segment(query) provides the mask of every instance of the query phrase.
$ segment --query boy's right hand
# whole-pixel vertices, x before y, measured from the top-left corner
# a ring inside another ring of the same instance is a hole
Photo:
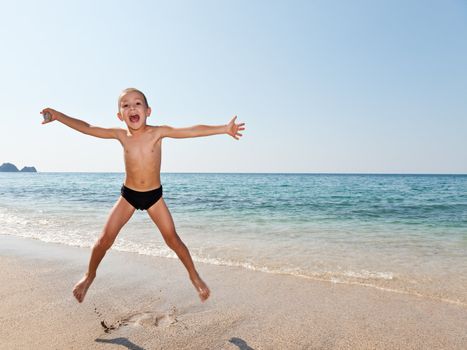
[[[39,113],[42,114],[44,119],[42,122],[42,124],[50,123],[51,122],[57,119],[57,116],[60,112],[54,110],[50,108],[45,108]]]

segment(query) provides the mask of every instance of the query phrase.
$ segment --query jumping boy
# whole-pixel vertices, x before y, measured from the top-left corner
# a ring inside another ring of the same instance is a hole
[[[198,292],[201,300],[205,301],[210,295],[210,290],[196,270],[189,251],[178,235],[170,212],[163,198],[162,188],[160,179],[161,157],[161,145],[163,137],[180,138],[187,138],[213,135],[218,134],[227,134],[238,140],[243,135],[238,131],[245,130],[244,123],[236,123],[236,115],[227,125],[212,126],[200,125],[184,128],[175,128],[168,126],[151,126],[146,124],[146,119],[151,115],[151,109],[144,94],[137,89],[131,88],[124,90],[118,98],[118,118],[126,124],[127,129],[117,128],[104,128],[93,126],[81,120],[73,118],[50,108],[46,108],[40,113],[44,115],[43,125],[56,120],[82,133],[105,139],[117,139],[123,147],[125,167],[125,179],[121,191],[121,195],[112,209],[100,236],[93,246],[89,263],[88,270],[80,281],[74,286],[73,293],[80,304],[84,299],[86,293],[96,276],[96,271],[107,250],[111,247],[121,229],[128,221],[136,210],[146,210],[160,231],[166,243],[177,255],[187,270],[191,281]]]

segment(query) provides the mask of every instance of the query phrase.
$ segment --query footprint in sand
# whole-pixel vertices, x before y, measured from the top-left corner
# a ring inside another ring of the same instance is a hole
[[[173,324],[178,322],[176,315],[178,310],[174,307],[168,311],[164,312],[156,312],[148,311],[132,314],[117,321],[111,324],[108,323],[104,320],[101,321],[101,325],[106,333],[109,333],[118,329],[125,326],[138,327],[167,327]],[[95,308],[95,312],[101,319],[102,314]]]

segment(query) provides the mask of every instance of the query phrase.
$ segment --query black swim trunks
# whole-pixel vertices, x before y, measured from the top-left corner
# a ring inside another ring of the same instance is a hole
[[[122,197],[126,199],[135,209],[143,210],[147,210],[159,200],[162,196],[162,186],[156,189],[148,191],[142,192],[133,190],[123,185],[121,189],[121,193]]]

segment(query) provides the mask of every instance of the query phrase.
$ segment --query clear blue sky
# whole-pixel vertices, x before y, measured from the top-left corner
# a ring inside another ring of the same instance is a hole
[[[118,127],[116,100],[121,90],[127,87],[137,87],[145,92],[154,111],[148,123],[181,126],[225,123],[235,114],[248,125],[244,137],[239,141],[223,136],[183,140],[164,140],[162,171],[223,172],[341,172],[412,173],[467,173],[467,0],[405,1],[254,1],[20,1],[2,2],[0,29],[1,53],[0,57],[1,115],[0,162],[14,162],[17,166],[34,165],[41,171],[124,171],[122,152],[117,141],[101,140],[80,134],[58,123],[42,126],[39,111],[46,105],[99,126]]]

